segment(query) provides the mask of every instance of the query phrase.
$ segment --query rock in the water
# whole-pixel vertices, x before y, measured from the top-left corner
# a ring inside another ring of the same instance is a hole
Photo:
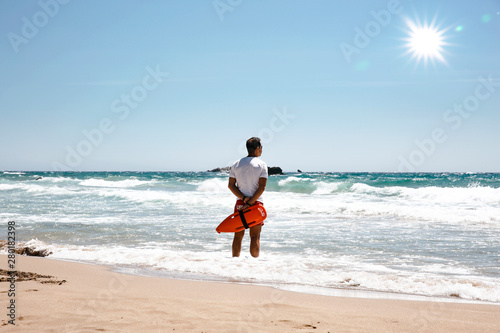
[[[279,167],[268,167],[268,174],[271,175],[284,175],[284,174],[281,168]]]
[[[212,170],[208,170],[207,172],[228,172],[230,171],[230,167],[225,167],[221,168],[216,168]]]
[[[17,243],[15,249],[14,248],[15,253],[22,255],[31,256],[45,257],[53,253],[50,250],[46,249],[41,249],[34,247],[36,246],[25,244],[27,243]],[[2,240],[1,242],[0,240],[0,249],[4,249],[7,250],[8,248],[8,242]]]

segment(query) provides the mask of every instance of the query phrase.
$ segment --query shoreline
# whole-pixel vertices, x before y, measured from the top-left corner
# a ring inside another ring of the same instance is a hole
[[[109,265],[103,265],[93,262],[81,262],[89,264],[108,267],[114,272],[138,276],[170,279],[199,282],[208,282],[236,284],[243,285],[267,287],[288,292],[292,292],[310,295],[315,295],[331,297],[356,298],[363,299],[388,300],[397,300],[427,302],[437,302],[467,304],[478,304],[500,306],[500,302],[493,302],[489,301],[440,296],[432,296],[417,294],[399,293],[395,292],[372,290],[366,290],[343,288],[331,288],[293,284],[282,284],[260,283],[254,282],[218,279],[186,277],[181,273],[177,274],[165,271],[156,271],[153,269],[138,269],[130,267],[124,267]],[[79,263],[79,261],[67,260],[71,262]],[[62,259],[54,259],[50,258],[48,259],[66,261]]]
[[[57,281],[66,281],[62,284],[33,281],[15,282],[16,327],[8,324],[6,314],[2,314],[2,329],[7,332],[34,331],[88,331],[103,330],[115,332],[157,331],[204,332],[316,332],[359,331],[382,332],[392,331],[403,332],[423,331],[442,332],[468,332],[472,331],[491,332],[500,330],[499,305],[376,299],[315,295],[282,290],[266,286],[200,281],[170,279],[161,277],[149,277],[119,273],[106,266],[36,257],[16,256],[16,268],[20,271],[52,276]],[[0,268],[7,269],[7,255],[0,255]],[[0,283],[2,293],[7,293],[8,283]],[[9,300],[6,296],[2,301],[2,306],[7,306]]]

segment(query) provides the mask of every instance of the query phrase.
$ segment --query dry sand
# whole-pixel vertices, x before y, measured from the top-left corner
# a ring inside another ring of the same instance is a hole
[[[36,273],[44,276],[26,275],[27,280],[17,282],[15,286],[15,326],[8,324],[9,282],[0,282],[2,332],[218,332],[429,332],[500,332],[500,305],[492,305],[350,298],[313,295],[283,291],[268,287],[224,283],[189,281],[137,276],[115,273],[107,267],[32,257],[16,256],[17,271]],[[0,256],[0,268],[7,269],[7,256]]]

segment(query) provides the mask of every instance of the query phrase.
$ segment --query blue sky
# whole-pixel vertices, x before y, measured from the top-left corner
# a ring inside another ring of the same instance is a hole
[[[421,171],[500,172],[500,130],[500,0],[482,0],[473,2],[439,1],[325,1],[288,0],[276,1],[224,0],[206,1],[54,0],[26,1],[0,0],[0,140],[0,170],[86,170],[201,171],[227,165],[244,155],[243,142],[251,136],[261,136],[264,146],[263,159],[271,166],[280,166],[287,171]]]

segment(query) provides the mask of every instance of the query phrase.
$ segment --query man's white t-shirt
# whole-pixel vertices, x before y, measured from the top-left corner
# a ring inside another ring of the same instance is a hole
[[[252,197],[257,190],[259,185],[259,178],[268,178],[268,170],[267,166],[265,162],[256,157],[244,157],[234,163],[231,167],[230,174],[229,176],[236,179],[236,184],[240,191],[247,197]],[[263,202],[262,196],[256,200]]]

